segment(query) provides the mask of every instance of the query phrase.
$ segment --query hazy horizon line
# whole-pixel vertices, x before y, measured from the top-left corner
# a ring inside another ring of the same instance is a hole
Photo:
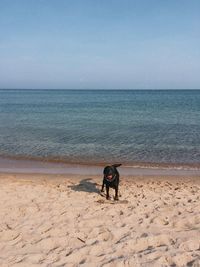
[[[139,91],[139,90],[143,91],[147,90],[151,91],[168,90],[200,90],[200,88],[0,88],[0,90],[69,90],[73,91],[72,90],[76,91],[81,90],[96,91],[94,90],[109,91],[115,90],[124,91]]]

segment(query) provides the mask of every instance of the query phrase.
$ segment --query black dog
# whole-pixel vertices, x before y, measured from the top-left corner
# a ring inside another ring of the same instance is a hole
[[[110,187],[114,189],[115,189],[115,195],[114,200],[119,200],[118,197],[119,178],[119,173],[117,169],[117,167],[121,166],[121,164],[115,164],[111,166],[107,166],[104,168],[103,175],[104,175],[102,187],[101,192],[104,192],[104,184],[106,187],[106,199],[109,199],[109,189]]]

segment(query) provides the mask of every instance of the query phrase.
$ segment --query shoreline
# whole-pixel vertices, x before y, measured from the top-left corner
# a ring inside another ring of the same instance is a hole
[[[112,159],[114,160],[106,161],[95,161],[90,159],[84,160],[69,160],[68,158],[62,157],[36,157],[32,156],[14,155],[4,155],[0,154],[0,165],[2,160],[7,161],[5,160],[10,161],[12,160],[18,162],[22,161],[27,162],[40,163],[63,164],[68,165],[95,166],[100,167],[117,163],[121,163],[124,167],[137,168],[161,169],[173,169],[194,170],[200,170],[200,162],[196,163],[172,162],[167,162],[135,161],[119,161]]]
[[[102,176],[103,169],[105,165],[102,164],[96,165],[92,163],[82,164],[74,163],[52,162],[35,160],[25,159],[14,159],[10,158],[0,157],[0,173],[23,173],[32,174],[30,173],[41,174],[76,175],[83,175]],[[147,164],[146,166],[141,164],[133,166],[127,165],[123,165],[119,167],[119,169],[121,176],[179,176],[200,176],[200,168],[189,168],[177,166],[171,165],[173,166],[160,165],[156,164],[152,165]],[[111,162],[106,165],[112,164]]]

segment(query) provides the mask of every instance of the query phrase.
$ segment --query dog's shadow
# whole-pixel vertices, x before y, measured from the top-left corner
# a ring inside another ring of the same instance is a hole
[[[77,185],[73,185],[67,186],[70,188],[75,191],[82,192],[80,191],[84,192],[93,193],[98,193],[99,195],[100,191],[99,188],[97,186],[98,184],[94,182],[93,182],[91,178],[87,178],[82,180]]]

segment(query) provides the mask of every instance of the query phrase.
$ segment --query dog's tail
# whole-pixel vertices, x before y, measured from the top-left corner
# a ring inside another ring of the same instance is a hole
[[[121,166],[123,164],[113,164],[112,166],[116,168]]]

